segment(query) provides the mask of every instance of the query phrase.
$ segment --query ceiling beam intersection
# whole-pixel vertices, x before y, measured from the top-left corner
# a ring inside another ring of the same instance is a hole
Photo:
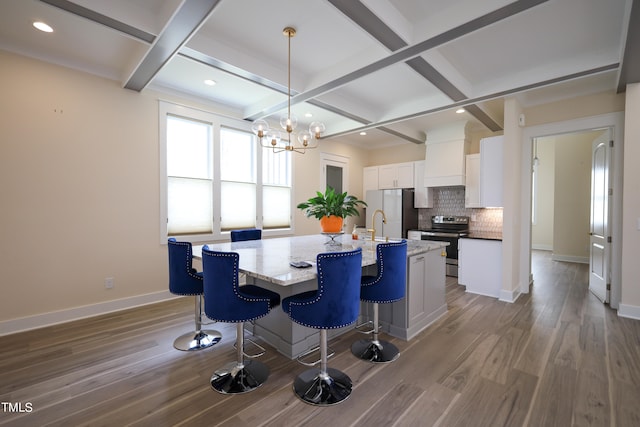
[[[141,92],[172,57],[180,50],[204,23],[216,7],[220,0],[184,0],[165,27],[158,36],[139,64],[125,83],[124,88]]]
[[[291,98],[291,105],[307,101],[337,89],[351,82],[392,65],[411,59],[426,51],[442,45],[487,26],[525,11],[548,1],[549,0],[520,0],[474,19],[426,40],[397,50],[381,59],[307,91],[299,93]],[[283,109],[288,105],[286,101],[255,113],[251,116],[252,120],[265,117]]]

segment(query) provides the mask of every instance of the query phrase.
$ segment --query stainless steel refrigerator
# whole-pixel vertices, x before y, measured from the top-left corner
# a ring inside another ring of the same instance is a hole
[[[392,189],[390,190],[368,190],[365,196],[365,200],[368,205],[365,212],[366,218],[366,226],[368,229],[372,228],[372,216],[377,209],[381,209],[385,214],[387,223],[383,224],[382,219],[382,215],[376,214],[375,221],[376,236],[380,237],[399,238],[407,238],[407,231],[413,229],[418,229],[418,211],[414,206],[414,189]]]

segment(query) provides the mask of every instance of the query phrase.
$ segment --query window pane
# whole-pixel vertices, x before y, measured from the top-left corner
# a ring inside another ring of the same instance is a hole
[[[291,153],[287,152],[274,153],[274,151],[269,149],[265,149],[262,151],[263,159],[263,184],[268,185],[291,186]]]
[[[169,177],[168,180],[167,197],[168,201],[168,222],[167,227],[168,235],[195,234],[208,233],[212,233],[212,181],[196,179]]]
[[[290,187],[263,186],[263,199],[265,202],[263,205],[263,228],[267,229],[282,228],[290,228],[291,208],[291,191]]]
[[[342,193],[343,191],[342,187],[343,179],[343,168],[338,166],[326,165],[326,183],[327,187],[330,187],[334,189],[336,193]]]
[[[235,229],[252,228],[256,227],[256,185],[248,183],[228,182],[221,182],[221,230],[226,231]]]
[[[255,172],[256,167],[255,156],[256,143],[254,141],[253,134],[226,128],[221,128],[221,180],[227,181],[246,182],[256,183]]]
[[[206,123],[173,116],[167,116],[167,175],[172,176],[212,179],[211,162],[211,125]]]

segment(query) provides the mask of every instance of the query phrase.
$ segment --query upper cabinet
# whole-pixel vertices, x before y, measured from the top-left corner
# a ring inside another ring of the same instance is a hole
[[[407,162],[405,163],[398,163],[378,166],[378,185],[379,189],[410,188],[414,187],[414,162]]]
[[[469,208],[476,207],[503,207],[503,152],[504,136],[496,136],[481,139],[480,144],[480,154],[467,155],[466,168],[465,206]]]
[[[466,166],[465,189],[465,208],[477,208],[481,207],[480,196],[480,154],[470,154],[466,156]]]
[[[367,195],[367,191],[372,190],[379,190],[378,181],[378,166],[372,166],[363,168],[363,197]]]
[[[433,189],[429,187],[424,187],[424,179],[425,161],[416,161],[414,164],[414,208],[433,208]]]
[[[466,156],[469,150],[470,140],[467,135],[469,125],[467,121],[463,121],[438,128],[427,130],[424,186],[429,187],[452,186],[461,186],[465,185],[465,168]]]
[[[414,188],[415,184],[415,175],[414,162],[406,162],[404,163],[399,163],[376,166],[372,166],[363,168],[363,195],[369,190],[405,188]]]
[[[425,161],[416,161],[414,162],[409,162],[367,167],[363,168],[363,194],[366,195],[369,190],[389,189],[400,188],[414,188],[414,208],[429,208],[433,207],[433,198],[432,194],[433,190],[424,186],[424,179]]]

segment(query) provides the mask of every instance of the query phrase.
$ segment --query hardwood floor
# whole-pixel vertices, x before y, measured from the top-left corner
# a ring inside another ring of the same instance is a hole
[[[223,324],[209,325],[223,333],[223,340],[212,348],[196,352],[182,352],[172,349],[173,339],[192,326],[192,299],[184,298],[150,306],[0,338],[0,426],[273,426],[433,426],[640,426],[640,321],[619,318],[615,312],[597,301],[587,290],[587,266],[553,261],[545,252],[534,252],[534,285],[531,293],[511,304],[467,293],[454,279],[448,278],[447,291],[448,313],[412,341],[392,340],[403,352],[394,364],[374,365],[357,360],[349,351],[350,345],[358,337],[354,331],[331,341],[330,345],[337,353],[328,364],[347,373],[355,383],[351,397],[337,406],[320,408],[304,404],[292,394],[293,378],[306,368],[272,350],[260,359],[271,368],[270,378],[260,389],[244,395],[224,396],[212,390],[208,381],[213,370],[234,359],[235,326]]]

